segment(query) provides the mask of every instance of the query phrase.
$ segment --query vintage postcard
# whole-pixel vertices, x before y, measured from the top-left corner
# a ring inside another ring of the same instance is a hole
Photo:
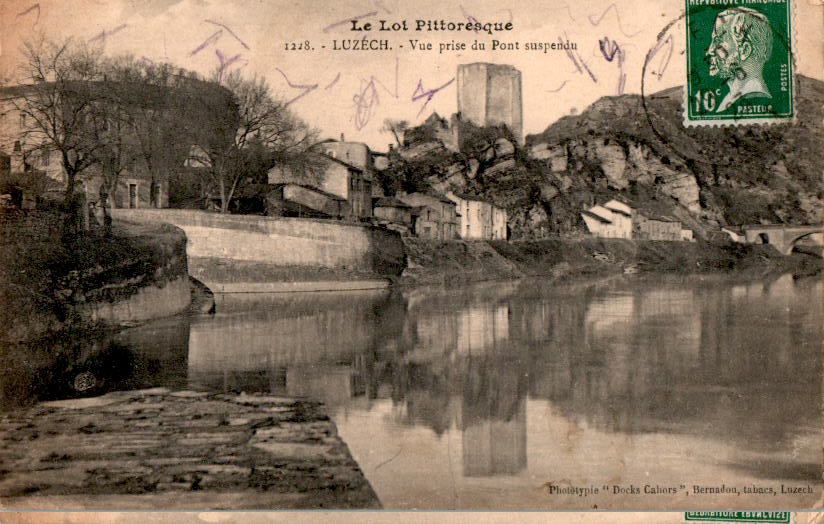
[[[448,520],[594,522],[822,522],[824,427],[822,419],[822,291],[824,186],[824,6],[813,0],[596,0],[535,2],[158,0],[6,0],[0,3],[0,464],[0,522],[211,522],[338,519],[363,522]],[[417,513],[411,510],[521,513]]]

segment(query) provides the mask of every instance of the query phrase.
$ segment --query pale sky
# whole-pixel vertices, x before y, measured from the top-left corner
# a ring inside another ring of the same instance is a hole
[[[102,45],[109,54],[129,53],[154,61],[165,61],[206,74],[224,61],[227,71],[237,68],[265,76],[275,95],[290,101],[290,108],[327,136],[367,142],[375,150],[385,150],[393,137],[381,130],[385,118],[402,119],[418,124],[435,111],[446,117],[457,111],[456,65],[482,61],[515,65],[522,73],[523,91],[524,135],[540,132],[560,117],[584,109],[601,96],[618,94],[623,70],[625,93],[639,93],[645,54],[659,41],[658,34],[684,11],[683,0],[631,0],[616,2],[597,0],[559,0],[505,4],[499,0],[479,2],[376,0],[325,2],[182,0],[106,0],[66,1],[0,0],[0,71],[12,72],[21,41],[41,30],[55,39],[71,36]],[[795,0],[796,72],[824,79],[824,9],[820,0]],[[662,37],[662,43],[650,66],[646,81],[648,93],[685,83],[685,27],[681,19]],[[512,22],[514,30],[495,33],[413,31],[416,19],[464,22],[469,18],[483,22]],[[365,36],[389,40],[392,51],[332,51],[333,41]],[[359,33],[351,31],[349,19],[357,17],[360,23],[407,20],[409,31]],[[578,44],[572,58],[563,51],[524,51],[524,42],[556,42],[560,39]],[[486,44],[486,51],[439,51],[439,43],[465,42],[468,48],[476,40]],[[519,42],[520,51],[491,51],[492,41]],[[309,41],[315,51],[285,51],[285,43]],[[412,51],[409,39],[432,43],[433,51]]]

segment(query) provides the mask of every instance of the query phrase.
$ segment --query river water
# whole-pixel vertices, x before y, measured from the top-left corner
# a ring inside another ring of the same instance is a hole
[[[546,285],[536,281],[483,284],[461,289],[265,295],[217,295],[217,314],[169,319],[125,330],[84,357],[107,389],[131,389],[156,386],[311,397],[325,402],[338,430],[386,508],[678,508],[715,506],[808,508],[821,496],[822,290],[820,279],[797,280],[787,275],[770,281],[740,283],[720,276],[678,278],[638,275],[565,285]],[[709,497],[694,488],[723,486],[738,492]],[[100,352],[118,355],[119,366],[103,366],[95,358]],[[45,398],[65,395],[65,388],[29,389]],[[813,493],[782,494],[780,486],[812,486]],[[776,496],[752,498],[743,490],[773,488]],[[72,363],[71,369],[49,370],[47,376],[73,375],[83,367]],[[599,495],[583,497],[573,487],[599,488]],[[10,387],[4,387],[6,404],[11,403]]]

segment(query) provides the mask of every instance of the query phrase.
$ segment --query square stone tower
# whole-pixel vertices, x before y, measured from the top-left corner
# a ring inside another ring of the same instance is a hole
[[[458,110],[463,120],[471,122],[479,126],[487,126],[505,124],[513,133],[519,144],[523,142],[523,126],[521,72],[513,66],[485,63],[459,64],[457,76]]]

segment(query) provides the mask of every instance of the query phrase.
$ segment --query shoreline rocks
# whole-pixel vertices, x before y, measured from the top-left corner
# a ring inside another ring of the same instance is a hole
[[[43,402],[29,408],[0,415],[0,507],[7,509],[42,508],[102,509],[191,508],[205,509],[380,508],[377,497],[319,402],[300,399],[253,395],[227,395],[194,391],[172,392],[165,388],[112,392],[99,397]]]

